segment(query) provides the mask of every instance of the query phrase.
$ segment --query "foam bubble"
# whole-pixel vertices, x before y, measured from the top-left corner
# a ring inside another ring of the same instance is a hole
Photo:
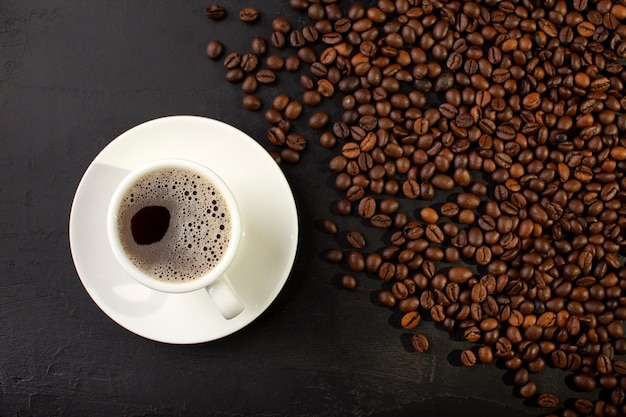
[[[231,230],[230,215],[225,198],[210,181],[189,170],[176,168],[166,168],[161,170],[152,172],[141,178],[131,187],[123,201],[118,224],[122,245],[132,262],[141,270],[156,279],[179,282],[193,280],[204,275],[220,262],[230,242]],[[146,245],[137,244],[133,237],[130,224],[133,215],[146,206],[163,206],[170,212],[170,223],[167,231],[160,241]]]

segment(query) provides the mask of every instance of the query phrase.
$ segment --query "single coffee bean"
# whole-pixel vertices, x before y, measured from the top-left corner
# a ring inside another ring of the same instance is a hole
[[[243,104],[244,108],[248,110],[253,111],[259,110],[262,106],[262,102],[260,98],[258,96],[251,94],[249,94],[243,97]]]
[[[256,78],[259,83],[264,84],[270,84],[276,81],[276,75],[274,71],[267,69],[260,69],[256,74]]]
[[[392,224],[393,223],[389,215],[383,214],[376,214],[371,217],[370,222],[374,227],[381,228],[389,228]]]
[[[376,207],[376,202],[371,196],[366,196],[359,202],[358,209],[358,214],[362,217],[368,219],[375,215]]]
[[[526,398],[530,398],[535,395],[536,391],[537,390],[536,385],[533,381],[529,381],[529,382],[519,388],[519,393],[521,397]]]
[[[420,216],[424,222],[433,224],[438,222],[437,221],[439,220],[439,216],[436,210],[431,207],[427,207],[420,210]]]
[[[411,343],[415,351],[420,353],[425,352],[429,349],[429,343],[428,339],[425,335],[418,333],[413,335],[411,339]]]
[[[223,45],[220,41],[216,40],[212,40],[207,44],[206,51],[207,57],[211,59],[211,60],[215,60],[219,59],[222,55],[224,51],[224,47]]]
[[[439,244],[443,242],[444,238],[444,234],[440,227],[438,225],[434,224],[430,224],[426,227],[425,234],[426,236],[429,241],[433,243]]]
[[[267,136],[269,141],[273,144],[278,146],[282,146],[285,142],[286,140],[286,136],[283,130],[276,126],[272,126],[268,131]]]
[[[365,263],[364,256],[359,252],[355,251],[351,251],[348,255],[347,260],[348,266],[351,270],[355,272],[359,272],[363,271],[365,267]]]
[[[351,274],[343,274],[340,279],[340,284],[342,288],[349,290],[354,290],[357,286],[357,280],[355,276]]]
[[[293,149],[287,147],[283,149],[282,149],[280,154],[281,156],[281,160],[291,164],[298,162],[300,159],[300,153],[297,151]]]
[[[488,364],[493,362],[494,358],[492,347],[487,345],[482,345],[478,350],[478,359],[481,363]]]
[[[466,349],[461,352],[461,362],[464,366],[469,367],[474,366],[476,363],[476,357],[474,353],[470,350]]]
[[[330,234],[336,234],[338,230],[338,228],[335,222],[331,219],[324,219],[322,223],[322,226],[325,231]]]
[[[543,393],[538,396],[537,400],[537,404],[541,407],[548,408],[554,408],[558,406],[559,402],[559,400],[557,396],[553,394],[547,393]]]
[[[353,247],[357,249],[361,249],[365,247],[366,242],[365,238],[361,232],[357,231],[350,231],[347,235],[347,240],[349,244]]]
[[[585,374],[576,374],[573,379],[573,382],[577,390],[584,392],[589,392],[593,391],[596,387],[596,382],[594,378],[589,375]]]
[[[284,69],[289,72],[296,72],[299,70],[300,66],[300,60],[297,56],[293,55],[292,56],[288,56],[284,61]]]
[[[306,139],[303,136],[293,133],[287,135],[285,143],[288,147],[292,149],[297,151],[301,151],[305,148],[307,143]]]
[[[291,26],[289,22],[285,19],[280,17],[277,17],[272,20],[271,26],[274,31],[277,31],[286,34],[291,30]]]
[[[343,252],[339,249],[330,249],[326,254],[326,258],[329,262],[337,264],[342,262],[343,260]]]
[[[239,17],[241,21],[247,23],[251,23],[257,20],[259,16],[259,14],[258,10],[252,7],[247,7],[240,10]]]
[[[205,13],[208,18],[212,20],[219,20],[223,18],[225,14],[225,8],[220,5],[214,4],[209,6],[205,8]]]
[[[288,103],[289,104],[285,107],[284,114],[287,119],[294,120],[300,117],[301,114],[303,109],[302,105],[299,101],[293,100]]]
[[[400,322],[402,328],[408,330],[412,329],[418,326],[421,321],[421,317],[417,311],[412,311],[407,313],[406,313],[402,316],[401,320],[401,324]]]
[[[329,118],[328,114],[326,112],[320,111],[312,114],[309,119],[308,124],[310,128],[318,130],[324,128],[328,122]]]
[[[237,83],[241,81],[244,77],[245,75],[243,71],[239,68],[234,68],[227,71],[225,76],[226,80],[232,83]]]
[[[279,71],[283,69],[285,64],[285,60],[280,56],[272,54],[272,55],[267,56],[266,61],[267,70],[268,69],[274,71]]]
[[[257,56],[253,54],[247,53],[242,56],[240,65],[242,70],[246,72],[251,72],[251,71],[255,70],[258,64],[258,60]]]
[[[254,54],[258,56],[260,56],[264,55],[267,51],[267,41],[262,37],[258,36],[254,38],[253,39],[251,43],[251,49]]]
[[[387,290],[384,290],[378,293],[378,302],[382,305],[389,308],[393,308],[396,304],[396,300],[391,291]]]
[[[258,83],[255,76],[253,75],[249,75],[244,78],[242,83],[241,86],[241,90],[246,94],[253,94],[257,91],[258,85]]]
[[[224,59],[223,64],[224,62],[224,67],[229,70],[237,68],[240,64],[241,60],[241,56],[239,53],[235,52],[230,52]]]
[[[286,39],[284,34],[280,32],[274,31],[270,36],[270,43],[276,48],[281,49],[285,47],[286,45]]]

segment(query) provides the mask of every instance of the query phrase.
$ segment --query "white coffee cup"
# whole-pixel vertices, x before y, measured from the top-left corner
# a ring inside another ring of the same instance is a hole
[[[225,320],[233,318],[242,312],[244,308],[227,277],[227,270],[235,258],[242,234],[239,212],[235,198],[225,182],[208,167],[184,159],[161,159],[146,164],[131,171],[116,188],[110,201],[107,214],[107,232],[111,248],[120,265],[139,283],[154,290],[169,293],[187,293],[205,288]],[[158,223],[147,214],[145,219],[139,218],[140,214],[151,212],[145,207],[165,209],[168,214],[167,225],[163,218]],[[159,229],[166,228],[161,237]],[[151,235],[158,232],[157,238]]]

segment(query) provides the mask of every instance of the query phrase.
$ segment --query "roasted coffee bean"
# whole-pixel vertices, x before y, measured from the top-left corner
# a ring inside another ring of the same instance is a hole
[[[224,67],[229,70],[237,68],[240,65],[241,61],[241,56],[239,53],[235,52],[230,52],[224,59]]]
[[[577,390],[584,392],[588,392],[593,391],[596,387],[596,382],[594,378],[586,374],[576,374],[573,379],[573,383]]]
[[[248,53],[242,56],[240,66],[242,70],[246,72],[250,72],[255,70],[258,64],[258,59],[256,55]]]
[[[306,139],[302,136],[297,134],[292,133],[287,135],[285,143],[288,147],[292,149],[297,151],[301,151],[305,148],[307,143]]]
[[[252,7],[248,7],[241,9],[239,13],[239,17],[241,21],[247,23],[251,23],[257,20],[259,16],[259,14],[258,10]]]
[[[343,260],[343,252],[339,249],[330,249],[326,254],[326,258],[329,262],[334,263],[341,263]]]
[[[286,138],[286,136],[283,130],[276,126],[274,126],[268,130],[267,136],[269,141],[273,144],[279,146],[285,144]]]
[[[349,244],[353,247],[357,249],[361,249],[365,247],[366,240],[362,233],[358,231],[350,231],[347,235],[347,240]]]
[[[245,76],[243,71],[239,68],[232,68],[234,69],[230,69],[226,72],[225,79],[232,83],[237,83],[241,81],[244,77]]]
[[[326,112],[320,111],[312,114],[309,119],[308,124],[310,128],[318,130],[324,128],[328,122],[329,118],[328,114]]]
[[[285,60],[281,57],[277,55],[269,55],[266,59],[266,63],[267,69],[274,71],[279,71],[283,69],[285,64]]]
[[[426,227],[425,232],[425,234],[428,240],[433,243],[437,243],[438,244],[443,242],[444,238],[444,234],[440,228],[440,227],[435,224],[430,224]]]
[[[222,43],[220,41],[216,40],[212,40],[207,44],[206,49],[206,51],[207,57],[211,59],[211,60],[215,60],[219,59],[222,55],[224,51],[224,47]]]
[[[243,97],[243,105],[245,109],[253,111],[259,110],[262,106],[262,102],[260,98],[258,96],[251,94],[249,94]]]
[[[286,39],[284,34],[280,32],[276,31],[270,35],[270,42],[275,48],[280,49],[284,48],[286,45]]]
[[[338,230],[338,228],[335,222],[331,219],[324,219],[322,222],[322,226],[325,231],[330,234],[336,234]]]
[[[401,319],[401,327],[404,329],[409,330],[414,328],[418,326],[421,321],[421,317],[417,311],[412,311],[404,314]]]
[[[249,75],[244,78],[242,83],[241,86],[241,90],[246,94],[253,94],[257,91],[258,85],[258,83],[255,76],[253,75]]]
[[[558,406],[559,404],[559,400],[557,396],[553,394],[545,393],[543,393],[538,396],[537,400],[537,404],[541,407],[548,408],[554,408]]]
[[[254,38],[253,39],[251,43],[251,48],[252,52],[258,56],[264,55],[267,51],[267,41],[262,37],[258,36]]]
[[[474,353],[470,350],[466,349],[461,352],[461,362],[464,366],[469,367],[474,366],[476,363],[476,357]]]
[[[273,83],[276,79],[276,75],[274,71],[267,69],[260,69],[256,74],[256,78],[259,83],[265,84],[269,84]]]
[[[521,397],[526,398],[530,398],[535,395],[536,391],[537,390],[536,385],[533,381],[529,381],[529,382],[519,388],[519,393]]]
[[[284,110],[284,114],[287,119],[294,120],[299,118],[302,113],[303,108],[302,104],[298,101],[295,100],[291,100],[287,105]]]
[[[428,339],[425,335],[418,333],[419,334],[414,334],[411,339],[411,343],[413,347],[416,352],[426,352],[429,348],[429,343]]]
[[[374,227],[379,228],[389,228],[392,224],[393,223],[391,219],[388,215],[384,214],[375,214],[370,218],[370,222]]]
[[[357,286],[357,280],[355,276],[351,274],[343,274],[340,279],[340,283],[341,287],[348,290],[352,290],[356,288]]]
[[[391,291],[387,290],[384,290],[378,293],[378,302],[382,305],[386,307],[393,308],[396,304],[396,300]]]
[[[214,4],[209,6],[205,8],[205,13],[208,18],[212,20],[219,20],[223,18],[226,12],[224,7],[220,5]]]
[[[300,66],[300,60],[297,56],[293,55],[292,56],[288,56],[284,61],[284,69],[289,72],[296,72],[299,70]]]

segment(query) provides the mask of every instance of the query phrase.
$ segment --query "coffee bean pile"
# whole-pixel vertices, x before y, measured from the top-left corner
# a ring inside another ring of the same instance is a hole
[[[386,246],[367,252],[366,230],[347,231],[346,242],[352,249],[330,249],[326,258],[349,269],[338,280],[347,290],[358,287],[358,275],[378,277],[382,283],[378,303],[401,313],[399,326],[412,332],[426,316],[449,332],[457,332],[475,347],[461,351],[459,360],[464,366],[500,361],[512,374],[516,393],[562,415],[626,416],[626,342],[622,320],[626,319],[626,269],[624,261],[626,238],[626,69],[626,1],[592,0],[451,1],[439,0],[378,0],[370,5],[334,0],[289,0],[290,7],[307,15],[310,23],[298,29],[282,18],[273,18],[271,39],[255,38],[248,54],[230,53],[223,60],[228,81],[241,82],[244,107],[255,112],[264,106],[255,93],[260,85],[274,83],[281,71],[301,73],[302,101],[278,94],[263,115],[270,125],[266,138],[278,149],[271,152],[277,161],[296,162],[310,140],[295,131],[295,122],[308,107],[314,109],[307,121],[308,131],[319,132],[319,145],[337,152],[328,164],[341,197],[336,206],[336,215],[359,217],[388,240]],[[569,371],[576,391],[597,393],[597,399],[580,398],[567,403],[532,380],[546,366]],[[326,98],[340,103],[341,115],[314,110]],[[429,341],[423,334],[415,333],[410,342],[417,353],[429,350]],[[225,50],[219,41],[211,41],[206,48],[209,58],[219,59]],[[329,233],[338,233],[337,223],[331,218],[322,224]],[[224,13],[208,7],[207,16],[221,18]],[[290,51],[286,57],[269,50]]]

